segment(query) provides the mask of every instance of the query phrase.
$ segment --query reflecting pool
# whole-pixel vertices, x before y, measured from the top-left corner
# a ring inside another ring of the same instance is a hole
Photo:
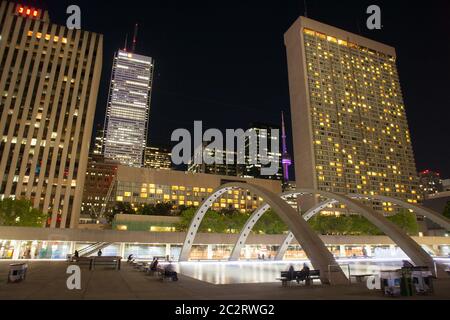
[[[286,271],[292,264],[296,270],[302,269],[305,263],[312,268],[308,260],[300,260],[298,261],[285,261],[281,262],[269,261],[250,261],[228,262],[182,262],[177,264],[176,268],[181,274],[203,281],[215,284],[254,283],[264,283],[277,282],[276,278],[280,277],[280,271]],[[403,259],[378,259],[362,258],[360,259],[340,259],[338,261],[347,277],[349,273],[352,275],[377,274],[383,270],[395,270],[401,268],[403,264]],[[437,259],[438,263],[443,263],[450,267],[450,259]]]

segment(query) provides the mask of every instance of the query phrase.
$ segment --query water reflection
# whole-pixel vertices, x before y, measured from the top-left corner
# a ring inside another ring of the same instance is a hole
[[[280,276],[280,271],[286,271],[292,264],[296,270],[301,270],[305,262],[311,269],[312,267],[307,259],[297,261],[285,261],[281,262],[267,261],[252,261],[230,262],[184,262],[176,264],[179,272],[187,276],[203,281],[215,284],[254,283],[264,283],[277,282],[276,278]],[[376,274],[383,270],[393,270],[401,268],[403,259],[365,259],[340,259],[338,261],[347,277],[349,272],[351,275]],[[450,266],[450,259],[440,259],[438,263],[443,263]]]

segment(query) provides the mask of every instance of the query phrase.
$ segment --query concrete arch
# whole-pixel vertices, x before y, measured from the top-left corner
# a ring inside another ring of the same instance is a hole
[[[229,258],[230,261],[238,261],[240,257],[241,250],[245,245],[247,238],[262,215],[270,209],[270,205],[264,204],[257,209],[256,209],[249,219],[247,221],[242,230]],[[330,200],[308,211],[303,217],[306,222],[316,214],[326,208],[330,204],[338,202],[334,200]],[[282,244],[282,248],[285,244],[284,254],[286,252],[288,247],[295,237],[290,231],[288,235]],[[296,193],[289,192],[281,194],[281,198],[284,199],[289,196],[294,195]],[[277,256],[279,256],[281,247],[280,247],[274,260],[283,260]],[[285,246],[286,241],[287,243]]]
[[[267,203],[280,217],[289,227],[309,258],[314,268],[321,270],[321,279],[322,283],[331,283],[330,274],[327,272],[330,265],[337,265],[337,263],[320,238],[297,213],[293,208],[277,195],[264,188],[252,184],[242,183],[230,183],[222,186],[217,190],[207,199],[203,203],[197,211],[188,230],[180,255],[180,261],[187,261],[196,235],[201,222],[207,211],[219,197],[229,190],[238,189],[248,190],[253,193],[264,199]],[[332,277],[333,284],[341,284],[349,282],[341,269],[334,271]]]
[[[426,217],[435,223],[439,225],[447,230],[450,230],[450,220],[443,216],[427,208],[390,197],[378,195],[369,195],[351,194],[347,196],[353,199],[358,199],[377,200],[385,202],[390,202],[395,204],[403,208],[412,210],[416,214],[422,215]],[[279,249],[275,258],[277,260],[282,260],[289,246],[294,238],[293,234],[290,232],[286,237],[282,243]],[[308,220],[325,208],[332,204],[337,202],[328,200],[323,202],[315,207],[311,209],[303,216],[307,222]],[[299,195],[304,193],[293,191],[285,194],[292,195]]]
[[[319,191],[306,189],[303,189],[283,194],[280,198],[284,198],[290,195],[317,194],[330,200],[324,202],[313,208],[305,214],[305,218],[309,219],[326,207],[334,202],[338,202],[343,204],[362,215],[392,239],[410,258],[416,265],[428,266],[431,270],[435,271],[433,259],[410,237],[397,226],[388,220],[381,214],[353,199],[368,198],[371,196],[355,195],[346,196],[324,191]],[[288,246],[294,238],[294,234],[289,234],[283,242],[276,257],[279,258],[286,250]],[[242,247],[245,243],[245,239],[241,238],[242,232],[236,245]],[[437,214],[426,210],[428,217],[435,219]],[[400,200],[393,199],[389,202],[407,205]],[[241,249],[235,248],[233,259],[235,259]],[[423,207],[421,211],[425,212]],[[244,231],[248,231],[248,227]]]

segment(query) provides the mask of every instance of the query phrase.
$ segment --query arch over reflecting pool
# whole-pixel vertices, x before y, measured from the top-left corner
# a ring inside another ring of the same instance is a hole
[[[218,198],[228,191],[238,189],[250,191],[263,199],[289,227],[292,232],[310,260],[314,268],[322,271],[320,275],[322,283],[342,284],[349,282],[341,269],[335,270],[331,277],[328,271],[330,266],[338,265],[333,256],[328,250],[320,238],[307,223],[295,210],[278,195],[264,188],[252,184],[235,182],[223,185],[216,190],[212,195],[207,198],[197,210],[191,223],[186,236],[180,255],[179,261],[187,261],[193,244],[200,225],[205,215],[208,210]]]
[[[335,203],[342,203],[365,217],[393,240],[411,259],[417,265],[427,265],[434,273],[434,263],[432,257],[401,229],[387,219],[380,213],[356,201],[355,199],[363,199],[376,200],[393,203],[404,208],[412,210],[417,214],[423,215],[431,220],[447,229],[450,229],[450,220],[431,210],[396,199],[384,196],[351,194],[346,196],[329,192],[314,190],[302,189],[282,194],[280,198],[284,199],[290,196],[311,194],[318,195],[328,199],[312,208],[303,216],[305,222],[322,211],[325,208]],[[250,232],[259,219],[271,206],[264,204],[254,212],[242,230],[230,256],[230,260],[239,260],[241,250],[244,246],[247,238]],[[295,237],[291,231],[282,243],[275,258],[281,261],[289,245]]]

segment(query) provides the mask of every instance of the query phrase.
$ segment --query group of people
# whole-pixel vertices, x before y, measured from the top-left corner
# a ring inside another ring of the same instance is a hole
[[[306,263],[305,263],[302,270],[299,271],[301,272],[296,273],[294,268],[293,265],[290,266],[288,272],[288,276],[289,280],[293,280],[295,279],[299,284],[301,281],[305,281],[309,279],[310,274],[310,270]]]
[[[151,263],[150,262],[149,270],[153,272],[160,271],[163,273],[164,277],[166,277],[170,278],[174,281],[178,281],[178,275],[172,262],[168,259],[168,264],[167,264],[162,268],[158,268],[159,262],[158,258],[154,257]],[[132,253],[128,257],[127,262],[129,263],[134,261],[135,259]]]

